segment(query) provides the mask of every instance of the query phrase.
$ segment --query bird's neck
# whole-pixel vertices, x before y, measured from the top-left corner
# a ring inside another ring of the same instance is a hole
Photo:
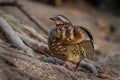
[[[73,25],[70,23],[63,23],[61,24],[56,24],[56,26],[60,26],[69,25]]]

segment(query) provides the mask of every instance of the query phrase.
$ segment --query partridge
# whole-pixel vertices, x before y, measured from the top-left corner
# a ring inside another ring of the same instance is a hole
[[[93,40],[93,38],[91,34],[86,28],[79,26],[73,25],[69,19],[62,15],[58,15],[58,16],[50,18],[50,19],[54,21],[55,25],[56,26],[52,27],[48,35],[48,44],[49,48],[53,54],[52,55],[66,61],[64,62],[63,66],[65,67],[67,65],[68,61],[70,61],[74,63],[78,63],[77,64],[75,68],[74,71],[77,71],[81,61],[86,58],[91,59],[92,59],[94,51]]]

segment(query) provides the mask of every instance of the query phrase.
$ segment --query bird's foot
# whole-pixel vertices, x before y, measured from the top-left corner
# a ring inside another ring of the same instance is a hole
[[[66,67],[68,63],[67,59],[62,65],[58,63],[55,63],[55,65],[60,66]]]
[[[63,65],[61,66],[66,67],[68,63],[68,60],[66,60],[63,64]]]
[[[56,66],[60,66],[60,64],[56,63],[55,64]]]

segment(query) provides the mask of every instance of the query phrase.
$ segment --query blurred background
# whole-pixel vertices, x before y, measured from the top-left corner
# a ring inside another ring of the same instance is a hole
[[[60,14],[64,15],[70,19],[70,20],[73,24],[82,26],[87,28],[88,29],[89,29],[93,36],[94,37],[96,54],[102,56],[100,55],[104,56],[110,53],[120,51],[120,8],[119,3],[120,5],[120,0],[16,0],[25,6],[28,11],[29,11],[42,22],[45,24],[48,29],[49,29],[55,24],[49,20],[50,17],[55,16]],[[3,6],[5,7],[1,7],[1,9],[10,14],[15,16],[15,17],[19,18],[22,23],[25,24],[32,26],[37,30],[39,31],[39,29],[37,29],[36,25],[33,24],[20,10],[15,7]]]

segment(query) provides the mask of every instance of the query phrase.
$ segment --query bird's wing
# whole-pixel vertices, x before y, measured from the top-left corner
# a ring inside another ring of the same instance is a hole
[[[94,49],[94,41],[93,37],[91,33],[88,29],[84,28],[85,27],[77,26],[84,31],[87,35],[90,40],[90,42],[93,46],[93,51]]]
[[[64,40],[62,37],[61,26],[60,28],[56,27],[58,28],[54,27],[52,28],[51,29],[48,35],[49,36],[48,39],[48,45],[50,49],[51,50],[53,50],[51,51],[57,53],[64,52],[65,48],[66,47],[61,44],[65,41]]]
[[[93,37],[89,30],[81,26],[76,26],[78,27],[85,32],[90,39],[92,41],[93,41]]]
[[[79,44],[80,47],[83,47],[86,53],[86,56],[87,58],[92,60],[94,56],[94,47],[93,43],[89,40],[85,40],[80,43]]]
[[[71,25],[66,27],[66,28],[68,28],[68,29],[66,29],[66,39],[64,40],[64,44],[70,45],[69,44],[72,45],[72,44],[77,44],[80,43],[82,41],[87,39],[87,33],[84,30],[78,27],[79,26]],[[69,29],[70,28],[70,29]]]

